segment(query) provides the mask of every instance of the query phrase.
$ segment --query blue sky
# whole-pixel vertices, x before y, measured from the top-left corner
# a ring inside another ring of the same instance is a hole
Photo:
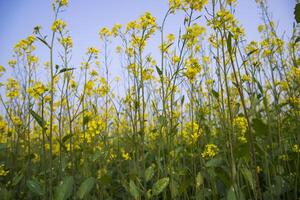
[[[168,6],[167,0],[74,0],[70,0],[70,4],[66,11],[61,16],[67,23],[69,30],[74,42],[73,57],[72,61],[73,65],[79,65],[83,58],[87,47],[92,46],[100,47],[98,32],[100,28],[105,26],[112,27],[116,22],[124,25],[128,22],[134,20],[147,11],[151,12],[157,19],[160,24]],[[31,34],[33,29],[37,25],[43,26],[43,32],[48,33],[52,23],[53,16],[50,0],[0,0],[0,65],[7,66],[7,61],[12,58],[13,47],[19,40],[24,38]],[[255,39],[259,39],[257,32],[257,26],[260,22],[260,12],[255,3],[255,0],[238,0],[238,5],[236,9],[236,15],[239,20],[245,29],[249,40]],[[279,23],[279,29],[281,33],[285,30],[288,36],[291,33],[294,20],[293,19],[294,0],[269,0],[270,10],[273,14],[273,19]],[[173,31],[178,32],[179,25],[181,21],[180,15],[170,17],[167,25],[169,31]],[[47,58],[46,49],[39,47],[37,55],[41,57],[41,63],[45,62]],[[153,48],[158,45],[156,43]]]

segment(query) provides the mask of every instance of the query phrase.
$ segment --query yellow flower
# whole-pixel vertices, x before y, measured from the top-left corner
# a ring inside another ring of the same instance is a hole
[[[59,19],[55,21],[54,22],[52,25],[51,30],[55,32],[57,31],[61,32],[66,26],[66,23],[60,19]]]
[[[13,68],[15,67],[17,63],[16,60],[9,60],[8,63],[9,66]]]
[[[119,24],[115,24],[112,29],[111,34],[112,32],[112,35],[116,37],[119,33],[119,32],[122,27],[123,26]]]
[[[95,55],[96,57],[99,53],[99,50],[98,49],[94,47],[90,47],[89,49],[88,47],[87,54]]]
[[[0,78],[6,70],[4,66],[0,65]]]
[[[122,149],[121,151],[122,153],[122,158],[125,160],[129,160],[130,158],[129,153],[125,152],[126,151]]]
[[[204,5],[205,6],[208,2],[208,0],[184,0],[184,3],[185,7],[189,7],[191,9],[198,10],[196,11],[201,11]]]
[[[263,171],[261,167],[260,166],[256,166],[256,173],[259,174]]]
[[[236,0],[226,0],[228,4],[232,4],[236,2]]]
[[[246,132],[248,128],[248,126],[246,118],[242,116],[240,117],[241,116],[234,118],[233,123],[234,128],[239,132],[242,134],[246,133]]]
[[[35,85],[27,90],[27,93],[36,99],[37,99],[41,96],[48,90],[45,85],[40,82],[36,82]]]
[[[201,154],[202,157],[205,158],[210,158],[214,157],[218,154],[219,150],[219,148],[214,144],[207,144],[205,147],[204,151]]]
[[[167,37],[168,42],[170,43],[174,42],[175,38],[175,35],[173,34],[168,34]]]
[[[57,4],[58,2],[60,6],[68,6],[69,2],[69,0],[56,0]]]
[[[292,151],[296,153],[300,153],[300,149],[298,144],[294,144],[292,147]]]
[[[191,57],[185,61],[186,71],[185,69],[184,75],[192,82],[194,82],[196,77],[199,73],[201,70],[201,65],[199,63],[198,59]]]
[[[171,9],[171,11],[173,14],[175,10],[179,9],[182,5],[182,1],[180,0],[169,0],[169,5]]]
[[[99,32],[100,39],[102,39],[106,37],[111,36],[112,33],[110,31],[107,27],[103,27],[105,28],[102,28]]]
[[[0,178],[1,176],[5,176],[10,172],[7,170],[5,170],[5,168],[3,164],[0,164]]]
[[[13,99],[14,98],[19,96],[20,94],[20,88],[19,84],[15,79],[9,78],[8,77],[6,84],[6,91],[7,89],[6,94],[7,98]]]
[[[73,47],[73,42],[71,37],[70,36],[66,36],[68,37],[63,38],[61,42],[62,45],[66,47]]]

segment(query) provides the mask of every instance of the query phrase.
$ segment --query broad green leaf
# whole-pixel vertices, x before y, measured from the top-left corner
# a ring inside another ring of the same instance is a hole
[[[5,148],[6,150],[6,144],[4,143],[0,143],[0,151],[4,150]]]
[[[206,162],[205,166],[208,167],[216,167],[220,166],[223,162],[224,161],[220,158],[213,158],[211,159],[207,162]]]
[[[219,93],[216,91],[212,89],[211,91],[214,97],[217,99],[219,98]]]
[[[234,188],[232,185],[227,192],[226,199],[229,200],[238,200],[235,193]]]
[[[10,185],[15,186],[22,180],[22,179],[24,176],[25,175],[21,172],[17,173],[16,177],[15,175],[12,181],[12,184]]]
[[[30,108],[30,113],[37,122],[41,127],[41,128],[45,129],[46,125],[45,127],[46,124],[42,117],[35,112],[31,109]]]
[[[146,182],[150,181],[154,175],[155,170],[155,166],[153,163],[151,166],[146,169],[145,174],[145,178]]]
[[[138,199],[140,195],[139,193],[139,189],[138,188],[132,180],[130,180],[129,186],[129,190],[130,194],[135,198],[133,199]]]
[[[300,23],[300,3],[297,3],[295,7],[294,13],[295,19],[297,23]]]
[[[56,187],[55,196],[55,200],[65,200],[69,198],[71,196],[73,188],[74,182],[74,178],[71,176],[67,177],[65,177],[63,181]]]
[[[243,175],[245,179],[248,183],[253,191],[254,189],[254,180],[252,174],[250,170],[246,168],[244,168],[241,170]]]
[[[173,179],[171,179],[170,182],[169,186],[172,198],[174,199],[178,196],[179,192],[179,186],[177,182]]]
[[[91,177],[89,178],[88,178],[80,185],[77,195],[79,199],[84,199],[88,193],[92,190],[94,186],[96,181],[95,178]]]
[[[201,187],[203,185],[204,179],[203,181],[203,177],[201,173],[202,172],[198,172],[197,176],[196,177],[196,185],[197,187]]]
[[[167,177],[165,178],[163,178],[159,180],[153,185],[152,189],[153,195],[158,195],[168,186],[169,182],[169,178]]]
[[[262,120],[258,118],[254,118],[252,121],[253,125],[253,129],[254,129],[256,134],[261,135],[266,135],[266,134],[268,131],[268,127]]]
[[[229,32],[227,38],[227,47],[229,54],[232,54],[232,34],[233,33]]]
[[[44,189],[39,181],[35,180],[28,180],[26,183],[27,186],[30,191],[35,194],[39,196],[40,196],[44,194]]]

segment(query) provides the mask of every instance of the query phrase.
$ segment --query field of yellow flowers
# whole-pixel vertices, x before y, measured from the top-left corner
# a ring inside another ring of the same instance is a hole
[[[159,22],[150,13],[146,13],[136,20],[125,25],[117,24],[111,28],[102,28],[99,33],[102,48],[91,47],[87,49],[84,61],[76,68],[69,67],[73,44],[66,22],[61,19],[62,11],[68,8],[69,0],[54,0],[52,5],[54,18],[50,35],[44,35],[42,27],[34,27],[33,34],[18,42],[14,48],[13,59],[8,62],[9,71],[15,71],[15,76],[8,77],[5,82],[1,82],[0,150],[0,199],[47,199],[51,200],[84,199],[137,199],[223,199],[232,200],[261,199],[274,200],[278,199],[295,200],[300,198],[300,51],[299,24],[295,26],[289,41],[285,41],[277,32],[276,24],[271,20],[267,2],[263,0],[255,0],[262,14],[262,22],[257,29],[261,37],[260,41],[246,42],[246,33],[232,12],[237,0],[169,0],[169,9],[165,11],[164,21]],[[125,79],[111,77],[110,72],[108,51],[113,40],[118,40],[121,45],[116,48],[122,63]],[[166,34],[164,30],[169,17],[177,13],[182,13],[182,28],[178,34]],[[146,51],[147,43],[154,36],[159,36],[160,46],[155,50],[160,56],[156,58]],[[37,43],[44,45],[50,60],[43,66],[38,61]],[[295,4],[295,22],[300,23],[300,4]],[[39,70],[48,74],[49,80],[36,75]],[[0,76],[6,76],[6,68],[0,65]],[[57,50],[60,52],[59,63],[54,62]],[[126,87],[124,91],[116,92],[120,85]]]

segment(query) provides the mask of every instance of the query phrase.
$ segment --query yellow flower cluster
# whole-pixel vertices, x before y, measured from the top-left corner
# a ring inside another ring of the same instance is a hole
[[[105,127],[105,123],[102,118],[98,116],[94,119],[88,122],[88,127],[87,132],[92,135],[98,135],[103,131]]]
[[[0,164],[0,178],[1,176],[5,176],[10,172],[7,170],[5,170],[5,166],[2,164]]]
[[[185,69],[184,75],[190,80],[188,81],[194,82],[196,77],[200,72],[202,68],[198,60],[198,59],[191,57],[185,61],[185,65],[186,71]]]
[[[196,143],[201,134],[201,130],[199,126],[196,122],[187,122],[185,126],[182,133],[183,138],[186,142],[191,143]]]
[[[189,9],[187,8],[199,11],[201,11],[203,8],[208,2],[208,0],[169,0],[169,5],[171,9],[171,12],[174,13],[174,11],[182,8],[187,9]]]
[[[110,89],[110,87],[108,83],[105,78],[101,77],[100,80],[100,86],[96,89],[95,93],[96,91],[96,94],[98,94],[103,97],[107,95],[109,93]]]
[[[118,36],[119,32],[122,27],[122,25],[120,24],[115,24],[112,29],[111,32],[114,37]]]
[[[56,0],[56,3],[59,3],[60,6],[68,6],[69,2],[69,0]]]
[[[93,47],[89,47],[87,51],[87,54],[90,54],[96,56],[99,54],[99,50],[97,48]]]
[[[90,81],[87,81],[84,88],[85,90],[86,95],[89,96],[90,96],[94,93],[94,89],[95,83],[93,80],[88,80]]]
[[[66,26],[66,24],[63,20],[59,19],[55,21],[54,22],[52,25],[51,30],[55,32],[57,31],[62,32],[62,31]]]
[[[71,47],[69,48],[73,47],[73,42],[71,36],[66,36],[68,37],[62,38],[61,43],[63,46],[68,48]]]
[[[35,46],[33,46],[33,42],[34,43],[36,39],[33,35],[29,36],[25,39],[20,40],[14,47],[14,51],[19,55],[23,55],[23,53],[25,50],[28,55],[31,54],[29,53],[35,50]],[[14,65],[16,64],[15,62]]]
[[[19,96],[20,94],[20,88],[19,84],[16,80],[12,78],[8,78],[6,82],[6,97],[12,99]]]
[[[112,33],[107,27],[103,27],[105,28],[102,28],[99,32],[100,39],[102,40],[107,37],[112,35]]]
[[[44,84],[38,81],[39,82],[36,82],[34,86],[29,88],[28,89],[27,91],[29,95],[36,99],[38,99],[40,97],[48,90]]]
[[[260,166],[256,166],[256,173],[259,174],[263,171],[261,167]]]
[[[291,71],[291,75],[295,80],[299,85],[300,83],[300,68],[294,67],[292,67]]]
[[[300,153],[300,149],[298,144],[294,144],[292,147],[292,151],[296,153]]]
[[[130,22],[127,24],[126,31],[127,32],[131,30],[146,30],[148,31],[148,35],[150,35],[155,31],[156,27],[156,18],[153,16],[152,16],[150,12],[147,12],[138,19],[140,20]]]
[[[4,66],[0,65],[0,78],[6,70]]]
[[[16,66],[17,62],[16,60],[9,60],[8,63],[9,66],[13,68]]]
[[[214,144],[207,144],[205,147],[204,151],[201,154],[202,157],[205,158],[212,158],[216,156],[219,152],[219,148]]]
[[[122,158],[125,160],[129,160],[130,158],[129,153],[127,152],[123,149],[121,150],[122,156]]]
[[[193,46],[197,45],[199,41],[199,37],[206,32],[206,29],[203,27],[197,24],[193,24],[192,26],[188,27],[186,32],[183,36],[182,38],[185,40],[187,40],[187,46],[191,48]]]
[[[245,134],[248,128],[248,124],[246,118],[242,116],[241,116],[234,118],[233,123],[234,129],[237,134],[237,139],[242,143],[246,143],[247,141],[246,136],[245,138]]]

